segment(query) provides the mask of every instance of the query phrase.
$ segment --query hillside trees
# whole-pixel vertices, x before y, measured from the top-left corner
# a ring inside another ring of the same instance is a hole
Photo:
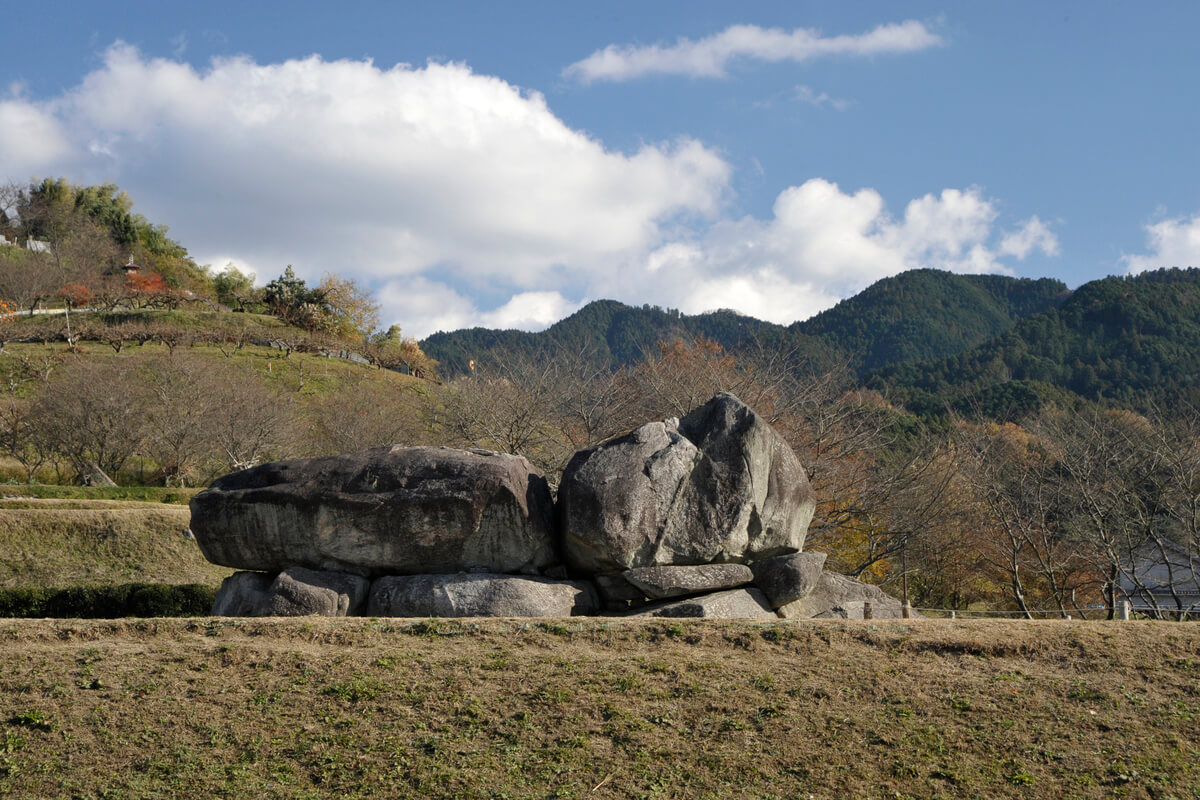
[[[254,273],[247,274],[242,272],[230,262],[222,271],[212,276],[212,284],[216,301],[224,305],[243,310],[249,305],[257,300],[261,293],[254,288]]]
[[[146,405],[144,388],[138,379],[136,367],[131,361],[123,359],[104,360],[81,359],[69,367],[39,394],[36,413],[44,421],[46,434],[58,452],[66,458],[80,482],[110,483],[112,479],[142,445],[146,430],[142,413]]]

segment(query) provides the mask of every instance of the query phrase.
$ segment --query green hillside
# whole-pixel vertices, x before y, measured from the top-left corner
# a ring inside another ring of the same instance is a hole
[[[537,354],[547,351],[588,352],[614,367],[633,363],[660,341],[703,336],[732,351],[753,344],[801,354],[818,367],[847,362],[859,373],[906,361],[945,357],[984,342],[1008,330],[1021,318],[1051,308],[1067,294],[1067,286],[1056,280],[1015,279],[1002,276],[965,276],[929,269],[911,271],[879,282],[811,319],[785,327],[724,310],[692,316],[650,305],[631,307],[612,300],[595,301],[541,333],[479,329],[437,333],[420,343],[424,351],[440,362],[446,375],[465,373],[470,360],[480,361],[495,353]]]
[[[992,275],[961,275],[923,268],[882,280],[857,295],[812,318],[790,326],[793,331],[826,341],[846,354],[859,374],[889,365],[947,357],[987,341],[1009,330],[1022,318],[1050,309],[1069,293],[1062,282],[1050,279],[1031,280]]]
[[[998,394],[1023,394],[1027,403],[1066,391],[1090,400],[1135,408],[1200,400],[1200,269],[1163,269],[1130,277],[1111,277],[1083,285],[1060,305],[1024,319],[1004,335],[954,356],[936,361],[899,364],[879,370],[869,378],[870,385],[891,390],[892,396],[918,411],[935,412],[949,404],[984,402]]]
[[[550,352],[583,353],[614,368],[634,363],[661,341],[704,337],[718,342],[727,349],[736,349],[756,341],[771,347],[801,347],[812,356],[830,358],[833,354],[823,343],[774,324],[724,310],[697,315],[684,315],[676,310],[647,305],[631,307],[612,300],[599,300],[591,303],[540,333],[476,328],[435,334],[420,343],[422,351],[438,361],[443,374],[450,376],[466,372],[470,360],[480,361],[500,352],[534,355]]]

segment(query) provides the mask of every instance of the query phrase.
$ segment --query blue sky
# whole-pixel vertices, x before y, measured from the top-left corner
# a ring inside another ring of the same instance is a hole
[[[289,264],[311,281],[332,270],[375,288],[384,318],[414,335],[473,325],[537,329],[602,296],[699,312],[724,306],[782,323],[803,319],[885,276],[917,266],[1062,279],[1069,284],[1159,266],[1200,265],[1200,48],[1200,3],[623,3],[131,3],[5,4],[6,47],[0,57],[0,180],[63,175],[78,183],[117,182],[150,220],[166,224],[197,260],[219,269],[229,262],[268,281]]]

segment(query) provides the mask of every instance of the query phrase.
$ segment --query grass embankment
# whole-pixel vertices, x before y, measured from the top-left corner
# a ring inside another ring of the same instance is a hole
[[[0,484],[0,510],[22,507],[22,501],[55,500],[66,500],[81,501],[78,507],[92,507],[100,505],[92,501],[140,501],[152,503],[162,503],[186,506],[200,488],[175,488],[144,486],[84,486],[41,484]],[[37,502],[25,504],[27,507],[41,507]],[[5,462],[0,459],[0,467]]]
[[[767,797],[1200,797],[1200,627],[1166,623],[956,621],[771,623],[559,621],[309,620],[13,621],[0,627],[0,792],[13,797],[477,797],[482,798]]]
[[[0,498],[0,588],[58,588],[139,583],[218,585],[233,570],[208,563],[194,541],[183,536],[191,517],[187,505],[109,500],[72,500]]]

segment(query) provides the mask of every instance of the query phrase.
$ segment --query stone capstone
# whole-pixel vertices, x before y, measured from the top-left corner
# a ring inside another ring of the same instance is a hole
[[[754,576],[750,568],[740,564],[710,564],[706,565],[646,567],[628,570],[621,574],[626,581],[644,592],[648,598],[662,599],[705,593],[742,586],[751,582]]]
[[[257,572],[238,572],[226,579],[218,591],[212,611],[213,616],[251,617],[264,616],[300,616],[315,615],[336,617],[361,614],[370,584],[362,576],[294,567],[275,576]]]
[[[478,568],[497,573],[533,573],[556,562],[552,538],[552,499],[545,477],[522,457],[479,450],[399,446],[374,448],[337,456],[269,463],[222,477],[191,500],[191,528],[204,555],[214,563],[241,569],[275,572],[294,566],[374,575],[453,572]]]
[[[368,615],[388,617],[559,617],[593,614],[598,605],[594,589],[588,583],[502,575],[459,574],[391,576],[377,579],[371,587],[367,610]]]
[[[831,572],[822,572],[817,584],[811,592],[804,597],[779,608],[778,612],[782,617],[791,619],[814,618],[839,618],[862,619],[864,602],[871,602],[873,618],[902,618],[902,603],[875,586],[863,583],[847,576]]]
[[[730,590],[663,605],[632,615],[642,617],[745,619],[778,619],[776,613],[772,611],[765,597],[756,588]]]
[[[826,553],[812,551],[778,556],[753,562],[748,566],[752,570],[754,583],[766,595],[772,607],[777,609],[811,594],[818,584],[826,558]]]
[[[649,423],[630,433],[576,453],[566,468],[559,490],[559,519],[567,561],[583,572],[606,573],[651,566],[691,565],[752,560],[800,550],[816,504],[804,470],[786,442],[763,420],[731,394],[720,394],[675,424],[673,420]]]

